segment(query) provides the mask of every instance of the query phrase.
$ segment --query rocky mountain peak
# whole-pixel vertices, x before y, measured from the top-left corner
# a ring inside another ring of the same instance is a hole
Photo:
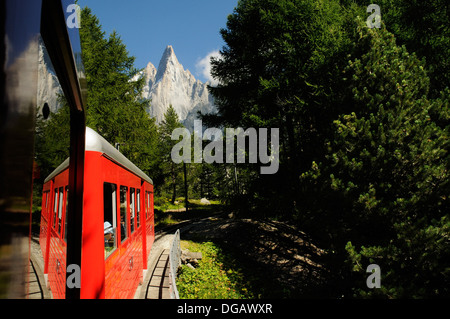
[[[215,112],[215,108],[212,97],[208,92],[207,85],[196,79],[189,70],[185,70],[176,57],[173,47],[170,45],[165,48],[157,70],[152,63],[148,64],[143,73],[146,80],[146,84],[143,91],[143,97],[151,100],[151,104],[149,112],[152,117],[155,117],[158,123],[162,121],[165,113],[170,105],[174,107],[181,121],[189,128],[192,126],[198,111],[205,113]]]
[[[173,71],[174,68],[179,68],[180,64],[176,56],[172,46],[169,45],[165,50],[159,64],[157,72],[156,80],[158,80],[163,77],[165,73]]]

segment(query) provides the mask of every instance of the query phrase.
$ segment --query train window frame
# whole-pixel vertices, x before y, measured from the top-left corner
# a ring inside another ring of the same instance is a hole
[[[59,206],[58,215],[58,225],[57,232],[60,236],[61,235],[62,227],[62,216],[64,204],[64,187],[59,187],[59,199],[58,208]]]
[[[128,195],[129,191],[128,190],[128,186],[121,185],[119,190],[120,198],[120,223],[121,225],[120,230],[120,234],[121,244],[125,242],[128,238],[129,237],[128,224]],[[125,196],[122,196],[122,191],[125,190]],[[122,199],[123,197],[125,201],[123,203]]]
[[[148,191],[145,191],[144,202],[144,212],[145,220],[147,220],[148,213],[149,201]]]
[[[58,205],[59,193],[58,188],[56,188],[54,189],[54,193],[53,200],[54,198],[53,208],[53,212],[52,210],[53,215],[51,216],[52,220],[52,227],[56,232],[56,224],[58,211]]]
[[[149,191],[149,213],[148,220],[149,220],[154,216],[154,212],[152,210],[153,205],[154,201],[154,196],[153,198],[154,194],[152,191]]]
[[[65,204],[64,221],[64,225],[63,232],[62,236],[63,236],[65,242],[67,243],[67,227],[69,204],[69,185],[65,186]]]
[[[136,208],[135,210],[136,200],[136,189],[132,187],[130,187],[130,201],[129,205],[130,209],[130,234],[133,234],[136,228],[135,225],[135,217]]]
[[[41,217],[42,215],[47,222],[48,220],[48,207],[50,195],[50,191],[44,191],[43,193],[45,197],[45,199],[43,207],[41,213]]]
[[[140,188],[136,189],[136,229],[139,229],[140,227],[140,217],[141,205]]]
[[[151,192],[149,191],[147,191],[147,201],[148,199],[147,213],[146,220],[149,220],[151,211]]]
[[[109,258],[118,248],[117,213],[118,215],[117,206],[117,184],[113,183],[103,182],[103,200],[104,208],[103,206],[104,227],[106,222],[110,223],[112,227],[112,241],[111,238],[107,238],[107,234],[105,234],[105,228],[104,231],[104,254],[105,260]],[[110,208],[110,212],[105,211],[108,208]],[[107,190],[109,186],[110,190]],[[112,246],[106,246],[112,244]],[[113,248],[109,250],[107,248]],[[110,204],[109,207],[108,200]]]
[[[45,196],[45,203],[44,208],[47,209],[48,207],[48,202],[49,192],[47,191],[44,192]]]

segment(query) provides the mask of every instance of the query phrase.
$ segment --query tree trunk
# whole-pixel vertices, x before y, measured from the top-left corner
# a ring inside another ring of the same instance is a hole
[[[188,198],[188,189],[187,172],[187,164],[184,162],[183,161],[184,178],[185,197],[185,203],[186,211],[188,211],[188,205],[189,207]]]
[[[172,185],[173,189],[172,200],[172,204],[174,204],[176,199],[176,174],[174,165],[176,164],[172,163],[171,165],[172,177]]]

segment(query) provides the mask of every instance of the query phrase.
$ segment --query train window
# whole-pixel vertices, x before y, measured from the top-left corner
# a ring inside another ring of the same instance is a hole
[[[58,226],[57,231],[60,235],[61,233],[61,227],[62,227],[61,223],[62,219],[63,201],[64,198],[63,193],[63,187],[59,188],[59,202],[58,219]]]
[[[121,242],[128,238],[127,217],[127,201],[128,187],[124,186],[120,186],[120,209],[121,237]]]
[[[140,226],[140,211],[141,207],[140,202],[140,191],[141,190],[137,189],[137,198],[136,218],[136,228],[138,229]]]
[[[149,192],[147,192],[147,201],[148,199],[147,214],[146,219],[148,219],[150,215],[151,207],[151,193]]]
[[[135,225],[135,188],[130,188],[130,225],[131,233],[135,232],[134,231]]]
[[[67,185],[65,189],[66,195],[65,211],[64,224],[64,239],[67,244],[67,219],[69,207],[68,202],[69,204],[69,188]]]
[[[149,209],[149,218],[152,218],[153,216],[153,210],[152,210],[154,202],[152,201],[154,201],[153,192],[149,192],[149,198],[150,196],[149,202],[150,200]]]
[[[48,206],[48,197],[49,193],[47,192],[44,193],[45,197],[45,208],[49,207]]]
[[[44,216],[47,221],[48,219],[48,208],[49,196],[49,192],[44,192],[44,203],[43,208],[41,213],[43,217]]]
[[[54,203],[53,220],[53,228],[56,229],[56,225],[58,209],[58,189],[55,189],[54,192]]]
[[[145,219],[146,221],[148,213],[149,201],[148,193],[146,190],[145,194],[144,199],[145,197],[145,204],[144,211]]]
[[[109,257],[114,251],[117,247],[117,242],[116,238],[117,230],[117,207],[117,186],[114,184],[104,183],[103,191],[104,209],[104,223],[105,259]]]

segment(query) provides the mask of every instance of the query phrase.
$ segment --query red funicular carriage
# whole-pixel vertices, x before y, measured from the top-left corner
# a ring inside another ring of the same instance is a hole
[[[88,127],[86,133],[84,176],[83,209],[81,267],[81,298],[132,298],[147,269],[147,261],[154,238],[153,184],[151,179],[97,133]],[[44,259],[44,271],[54,298],[64,298],[66,286],[66,258],[67,236],[66,228],[70,220],[68,220],[69,160],[65,160],[45,181],[43,192],[40,244]]]

